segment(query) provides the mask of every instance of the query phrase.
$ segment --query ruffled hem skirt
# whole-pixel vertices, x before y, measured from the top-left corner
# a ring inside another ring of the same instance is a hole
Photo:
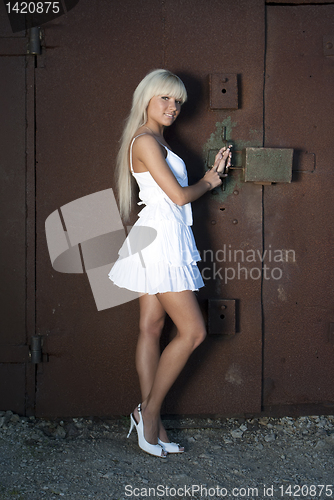
[[[201,260],[196,246],[191,227],[174,220],[148,220],[144,218],[138,220],[131,230],[119,252],[119,257],[108,276],[118,287],[145,294],[153,294],[169,292],[178,292],[186,290],[196,291],[205,285],[196,263]]]

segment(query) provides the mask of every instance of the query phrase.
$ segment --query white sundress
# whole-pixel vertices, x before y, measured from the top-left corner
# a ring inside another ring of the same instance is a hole
[[[131,171],[139,186],[139,198],[145,206],[139,213],[139,218],[129,233],[119,252],[119,256],[108,275],[111,280],[118,286],[135,292],[151,294],[189,290],[196,291],[205,284],[196,263],[201,260],[196,245],[191,227],[192,223],[192,211],[190,203],[180,206],[174,203],[159,186],[148,171],[139,173],[134,172],[132,166],[132,147],[136,138],[144,134],[140,134],[132,140],[130,148],[130,163]],[[186,168],[182,159],[161,143],[167,152],[166,161],[177,180],[182,187],[188,186],[188,180]]]

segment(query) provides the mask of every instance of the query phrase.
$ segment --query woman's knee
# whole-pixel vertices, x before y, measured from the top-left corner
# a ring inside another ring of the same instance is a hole
[[[194,350],[205,340],[207,333],[205,328],[199,328],[194,337]]]
[[[181,339],[182,338],[188,344],[191,351],[193,351],[205,340],[206,336],[206,331],[205,327],[197,326],[195,328],[193,324],[192,327],[178,330],[178,333]]]
[[[139,327],[140,331],[140,335],[145,336],[147,336],[151,338],[160,338],[161,334],[164,324],[164,317],[160,317],[162,318],[157,318],[153,320],[151,319],[141,319],[140,322]]]

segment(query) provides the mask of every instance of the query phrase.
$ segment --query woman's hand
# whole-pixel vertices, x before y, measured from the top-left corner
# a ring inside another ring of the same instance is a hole
[[[213,168],[217,167],[216,168],[217,172],[220,173],[221,178],[222,177],[226,177],[227,175],[227,171],[231,165],[231,161],[232,155],[231,150],[231,146],[228,147],[224,146],[218,153],[215,158],[215,162]]]
[[[218,172],[217,171],[217,166],[213,166],[211,169],[206,172],[203,178],[204,181],[209,184],[208,189],[209,190],[211,190],[221,185],[222,184],[222,180]]]
[[[215,158],[215,161],[213,167],[207,171],[203,178],[204,181],[208,182],[210,186],[209,189],[211,190],[218,186],[222,184],[222,178],[227,177],[227,173],[226,172],[231,165],[231,160],[232,154],[229,147],[223,147],[218,153]]]

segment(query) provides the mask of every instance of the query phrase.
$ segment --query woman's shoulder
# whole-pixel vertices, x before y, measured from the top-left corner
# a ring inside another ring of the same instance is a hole
[[[154,136],[148,132],[143,131],[140,129],[138,129],[134,135],[131,141],[133,143],[137,143],[135,144],[142,143],[153,143],[155,140]]]
[[[135,151],[144,152],[148,148],[152,151],[161,151],[165,149],[164,145],[159,142],[153,135],[148,132],[141,132],[139,129],[132,139],[131,143]]]

